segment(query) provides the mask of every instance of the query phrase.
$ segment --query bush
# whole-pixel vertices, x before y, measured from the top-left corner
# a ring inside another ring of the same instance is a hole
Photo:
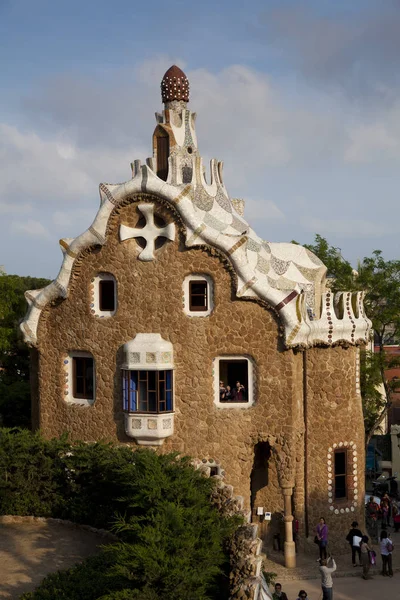
[[[67,571],[49,575],[34,593],[23,596],[26,600],[101,600],[144,599],[203,600],[223,597],[221,582],[228,571],[227,557],[223,550],[224,542],[239,524],[237,518],[223,517],[209,502],[214,486],[213,480],[205,478],[191,466],[188,457],[178,457],[174,454],[159,455],[150,450],[140,449],[135,452],[128,448],[99,443],[70,445],[65,439],[45,441],[39,434],[31,434],[27,431],[5,430],[0,433],[0,513],[27,514],[59,517],[104,528],[110,528],[118,534],[120,542],[104,548],[100,554]]]
[[[45,441],[39,433],[33,434],[27,430],[9,429],[0,429],[0,514],[29,515],[49,517],[55,515],[62,507],[64,500],[63,495],[65,475],[63,461],[61,456],[68,450],[69,446],[65,439]]]

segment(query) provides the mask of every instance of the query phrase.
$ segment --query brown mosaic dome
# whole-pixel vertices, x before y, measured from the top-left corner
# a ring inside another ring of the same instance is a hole
[[[162,101],[165,103],[175,100],[179,100],[187,102],[189,101],[189,82],[183,71],[175,65],[172,65],[166,72],[162,80],[161,85]]]

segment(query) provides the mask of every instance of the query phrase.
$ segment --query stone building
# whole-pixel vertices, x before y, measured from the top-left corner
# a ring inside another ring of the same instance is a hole
[[[208,175],[201,159],[195,131],[196,114],[188,110],[189,83],[184,73],[174,65],[165,73],[161,86],[164,111],[156,116],[152,157],[144,163],[134,160],[131,179],[121,184],[100,184],[100,206],[91,226],[75,239],[60,239],[63,261],[58,277],[44,289],[26,292],[29,310],[21,326],[26,341],[32,348],[33,424],[49,437],[68,431],[72,439],[91,441],[102,439],[184,453],[204,462],[214,475],[223,472],[255,522],[262,522],[261,531],[266,544],[284,527],[286,565],[295,566],[292,519],[298,520],[300,547],[312,538],[320,515],[326,516],[333,542],[340,545],[352,519],[362,521],[364,488],[364,436],[359,380],[358,346],[369,339],[370,322],[364,315],[362,294],[341,293],[334,296],[326,287],[326,268],[318,258],[302,246],[288,243],[272,243],[261,240],[244,218],[244,201],[230,198],[223,179],[223,163],[212,159]]]

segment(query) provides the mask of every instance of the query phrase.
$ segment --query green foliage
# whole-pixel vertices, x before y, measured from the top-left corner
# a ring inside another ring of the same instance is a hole
[[[28,428],[30,424],[30,396],[29,373],[29,350],[23,342],[18,328],[18,324],[27,311],[27,305],[24,295],[26,290],[44,287],[50,282],[45,279],[26,277],[20,277],[16,275],[7,275],[0,269],[0,422],[7,427],[23,426]]]
[[[69,600],[121,600],[125,598],[187,600],[206,600],[210,598],[224,598],[221,582],[227,582],[228,559],[224,551],[224,543],[238,525],[238,518],[223,517],[211,504],[210,499],[215,484],[213,480],[205,478],[190,465],[190,459],[173,454],[161,455],[142,448],[133,453],[129,447],[116,447],[109,444],[69,444],[65,438],[58,440],[44,440],[40,434],[16,429],[0,431],[0,514],[27,514],[58,517],[116,531],[120,541],[103,549],[99,556],[92,557],[70,570],[49,575],[34,593],[23,596],[26,600],[64,599]]]
[[[1,429],[0,434],[0,514],[6,514],[44,516],[48,517],[56,514],[63,502],[62,496],[64,472],[61,456],[68,448],[65,439],[46,441],[37,433],[33,434],[26,430],[9,430]]]

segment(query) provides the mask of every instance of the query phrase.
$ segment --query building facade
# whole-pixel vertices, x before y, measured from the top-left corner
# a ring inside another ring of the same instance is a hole
[[[300,245],[262,241],[243,217],[244,201],[230,198],[224,184],[221,162],[212,159],[208,176],[198,149],[195,128],[196,114],[188,110],[189,83],[184,73],[174,65],[164,76],[161,87],[164,111],[156,116],[157,123],[153,135],[153,156],[143,165],[137,160],[132,165],[132,179],[122,184],[100,184],[100,207],[91,226],[77,238],[59,240],[64,259],[58,277],[44,289],[26,292],[29,310],[21,326],[26,341],[32,348],[33,422],[48,437],[68,431],[72,439],[91,441],[103,439],[136,446],[147,445],[162,452],[177,451],[202,461],[216,475],[222,474],[241,496],[251,519],[261,523],[266,545],[284,523],[286,565],[295,566],[292,520],[298,520],[300,545],[313,536],[320,515],[325,516],[331,531],[331,541],[340,545],[351,521],[363,519],[364,473],[364,436],[359,379],[359,346],[369,340],[370,322],[364,313],[362,294],[341,293],[334,296],[325,286],[326,268],[318,258]]]

